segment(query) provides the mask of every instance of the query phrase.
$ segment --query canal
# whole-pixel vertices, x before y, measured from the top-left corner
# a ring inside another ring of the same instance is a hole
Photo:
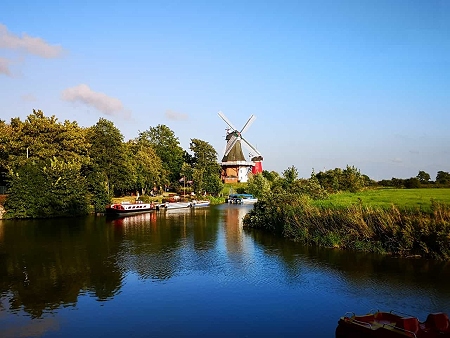
[[[401,259],[383,256],[308,247],[259,231],[242,229],[242,219],[251,206],[223,205],[204,208],[164,211],[111,220],[102,217],[46,220],[12,221],[0,220],[0,337],[199,337],[264,337],[268,336],[299,337],[333,337],[339,317],[348,311],[366,313],[372,309],[395,310],[415,315],[423,321],[428,313],[439,311],[450,312],[450,263],[416,259]]]

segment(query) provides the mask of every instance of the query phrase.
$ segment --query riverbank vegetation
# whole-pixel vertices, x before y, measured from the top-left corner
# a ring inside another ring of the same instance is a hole
[[[309,180],[297,179],[295,167],[291,167],[280,176],[271,180],[262,175],[254,176],[247,185],[250,190],[260,198],[253,208],[244,218],[244,227],[265,229],[306,244],[335,248],[358,250],[404,256],[417,256],[446,260],[450,259],[450,189],[384,189],[374,188],[373,183],[352,166],[342,170],[336,169],[341,175],[332,180],[320,181],[324,177],[313,172]]]
[[[169,189],[178,192],[181,187],[180,179],[191,182],[188,187],[198,193],[208,192],[213,195],[220,194],[223,185],[220,179],[220,170],[215,149],[207,142],[193,138],[188,151],[181,148],[178,139],[170,128],[164,125],[158,125],[140,133],[133,139],[126,141],[120,131],[112,122],[102,118],[93,126],[84,128],[71,121],[59,122],[55,116],[47,117],[39,110],[35,110],[23,121],[14,117],[9,123],[0,120],[0,186],[6,185],[8,193],[4,205],[6,218],[34,218],[72,216],[81,215],[91,212],[102,212],[113,197],[132,195],[160,195]]]

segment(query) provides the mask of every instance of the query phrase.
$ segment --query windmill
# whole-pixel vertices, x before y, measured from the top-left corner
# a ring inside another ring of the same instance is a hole
[[[222,179],[225,183],[240,182],[247,182],[248,176],[248,172],[250,171],[255,174],[262,172],[262,162],[263,158],[260,152],[242,136],[249,128],[256,118],[253,114],[252,114],[240,131],[236,128],[232,124],[220,110],[218,114],[228,126],[226,138],[227,142],[221,164],[222,168]],[[247,161],[244,156],[242,148],[242,142],[251,152],[251,161]]]

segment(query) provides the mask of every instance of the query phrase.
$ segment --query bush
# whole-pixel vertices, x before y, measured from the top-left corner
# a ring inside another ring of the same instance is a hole
[[[14,172],[9,172],[9,194],[5,202],[5,207],[6,211],[5,218],[38,218],[85,215],[89,210],[89,201],[86,180],[80,174],[80,165],[72,162],[68,163],[54,159],[49,161],[29,162]]]
[[[418,255],[424,257],[446,260],[450,259],[450,206],[432,201],[432,212],[428,213],[417,209],[407,209],[401,210],[393,206],[389,209],[364,207],[358,203],[346,208],[316,207],[311,204],[311,200],[306,196],[282,194],[276,194],[267,199],[259,200],[250,212],[244,217],[244,227],[259,228],[269,230],[305,244],[315,245],[393,254],[401,256]]]

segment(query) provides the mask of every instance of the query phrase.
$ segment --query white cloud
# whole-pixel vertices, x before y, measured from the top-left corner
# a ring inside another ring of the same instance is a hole
[[[5,58],[0,58],[0,74],[5,74],[3,75],[11,76],[11,73],[9,68],[10,62],[11,64],[10,60],[9,60]]]
[[[188,119],[188,115],[187,114],[179,113],[176,112],[171,110],[166,110],[165,115],[169,120],[186,120]]]
[[[37,100],[37,99],[33,94],[29,93],[25,94],[21,96],[22,101],[27,102],[36,102]]]
[[[93,107],[102,112],[103,114],[113,116],[120,116],[128,118],[130,116],[130,112],[124,109],[122,102],[116,98],[110,97],[103,93],[92,91],[90,87],[85,84],[81,84],[72,88],[68,88],[63,91],[61,96],[63,100],[71,102],[80,102]]]
[[[62,47],[58,45],[51,45],[42,39],[38,37],[32,37],[24,33],[20,36],[17,36],[8,31],[7,27],[0,23],[0,48],[18,50],[24,50],[29,53],[35,55],[45,58],[56,58],[62,56],[64,51]]]

